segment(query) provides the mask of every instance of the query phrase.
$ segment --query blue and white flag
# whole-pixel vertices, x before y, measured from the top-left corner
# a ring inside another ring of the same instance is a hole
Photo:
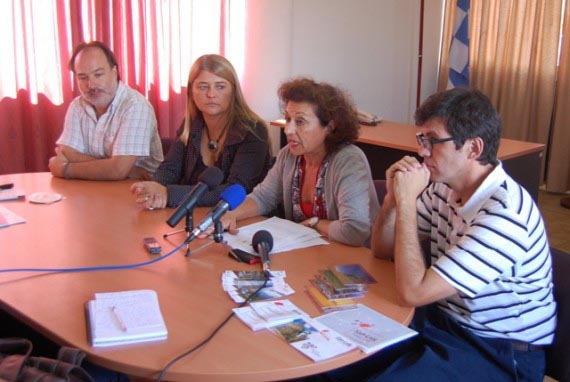
[[[469,47],[468,22],[469,16],[470,0],[456,0],[456,19],[454,33],[449,53],[448,62],[450,68],[447,89],[458,87],[469,87]]]

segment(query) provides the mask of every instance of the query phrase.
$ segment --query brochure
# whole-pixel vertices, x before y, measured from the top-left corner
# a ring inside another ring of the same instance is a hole
[[[256,293],[249,301],[256,301],[280,298],[293,294],[294,290],[284,281],[285,275],[285,271],[270,271],[270,278],[263,289],[258,290],[265,282],[265,274],[261,271],[225,271],[222,275],[222,287],[236,303],[240,303],[244,302],[250,298],[250,296]]]
[[[308,316],[305,312],[300,309],[288,300],[277,300],[273,301],[253,302],[251,305],[233,309],[237,317],[254,331],[267,328],[271,326],[285,323],[301,317]]]
[[[287,323],[271,327],[270,330],[281,337],[296,349],[316,362],[332,358],[350,351],[357,347],[353,342],[321,323],[307,317],[299,318]]]
[[[334,312],[319,316],[316,320],[336,331],[355,343],[361,350],[368,354],[409,338],[417,334],[417,332],[362,304],[358,304],[355,309]]]

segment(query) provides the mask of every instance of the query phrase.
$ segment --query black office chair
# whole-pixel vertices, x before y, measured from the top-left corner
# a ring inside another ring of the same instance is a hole
[[[553,273],[554,297],[558,305],[557,324],[553,344],[546,349],[546,375],[555,379],[561,382],[570,382],[570,276],[570,254],[565,253],[555,248],[551,248]]]
[[[379,204],[382,205],[385,196],[387,192],[386,187],[386,180],[382,179],[374,179],[373,181]]]
[[[166,156],[168,153],[172,145],[175,141],[175,138],[173,138],[161,137],[161,143],[164,156]]]

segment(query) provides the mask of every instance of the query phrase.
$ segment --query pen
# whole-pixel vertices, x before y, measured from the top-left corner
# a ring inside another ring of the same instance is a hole
[[[6,183],[8,184],[4,184],[0,185],[0,190],[5,190],[13,188],[14,184],[12,183]]]
[[[126,332],[127,330],[127,328],[124,322],[116,309],[116,308],[114,305],[111,309],[113,314],[117,320],[122,330],[122,331]]]

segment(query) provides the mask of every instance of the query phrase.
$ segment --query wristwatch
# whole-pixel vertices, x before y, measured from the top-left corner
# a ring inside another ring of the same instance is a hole
[[[316,228],[317,225],[319,221],[319,218],[316,216],[312,216],[308,221],[308,226],[311,228]]]

